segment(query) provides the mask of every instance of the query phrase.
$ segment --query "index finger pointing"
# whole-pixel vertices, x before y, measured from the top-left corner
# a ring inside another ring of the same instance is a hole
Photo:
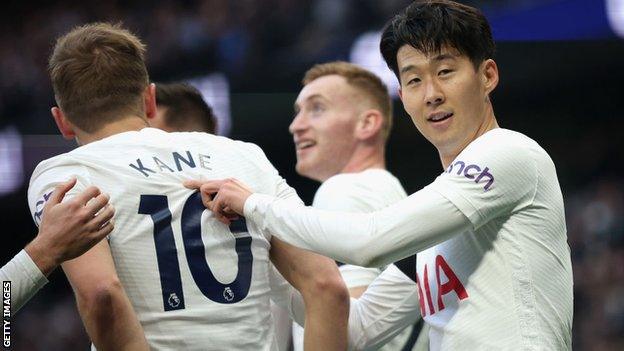
[[[193,189],[199,189],[201,186],[205,181],[201,180],[185,180],[183,183],[183,184],[186,188]]]
[[[184,186],[190,189],[199,189],[203,193],[211,194],[217,192],[221,187],[225,180],[188,180],[183,182]]]
[[[100,189],[94,186],[89,186],[89,187],[79,194],[74,198],[80,205],[86,205],[88,201],[97,196],[101,193]]]
[[[56,186],[52,194],[47,202],[46,206],[49,206],[60,203],[68,191],[76,184],[77,180],[74,176],[71,179]]]

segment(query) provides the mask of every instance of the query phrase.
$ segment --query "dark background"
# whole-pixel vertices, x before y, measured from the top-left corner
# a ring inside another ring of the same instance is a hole
[[[0,225],[4,228],[0,243],[0,263],[4,264],[36,234],[27,205],[26,192],[31,171],[39,161],[72,148],[74,143],[62,141],[48,112],[53,100],[45,66],[54,38],[78,24],[96,20],[121,21],[147,42],[149,70],[154,81],[185,79],[220,71],[228,78],[232,128],[229,136],[259,144],[272,162],[308,204],[319,185],[294,173],[295,153],[287,127],[293,117],[292,105],[300,88],[300,79],[311,64],[338,59],[348,60],[352,43],[361,33],[380,29],[385,21],[410,1],[322,0],[274,0],[214,1],[166,1],[108,2],[82,1],[6,3],[0,17],[0,131],[12,130],[20,142],[21,163],[1,161],[0,178],[23,173],[23,183],[0,194]],[[575,287],[574,350],[624,350],[624,157],[622,110],[624,106],[624,44],[607,22],[607,2],[597,0],[463,1],[481,7],[491,21],[498,44],[497,57],[501,80],[493,96],[495,112],[500,126],[522,132],[538,141],[554,158],[565,199],[569,241],[573,260]],[[15,350],[59,350],[88,348],[88,341],[76,312],[71,291],[61,271],[57,270],[41,293],[14,318],[13,343]],[[442,170],[435,148],[420,136],[399,102],[395,100],[395,123],[387,150],[388,167],[410,193],[431,182]],[[16,151],[0,141],[0,151]]]

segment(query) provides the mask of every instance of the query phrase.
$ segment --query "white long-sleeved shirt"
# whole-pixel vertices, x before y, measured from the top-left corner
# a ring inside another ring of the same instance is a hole
[[[3,282],[3,291],[8,288],[4,283],[10,282],[11,315],[13,315],[45,285],[49,281],[33,261],[25,250],[21,250],[18,254],[0,269],[0,280]]]
[[[314,196],[313,207],[326,210],[336,210],[366,213],[385,207],[403,199],[407,196],[398,179],[385,169],[368,169],[362,172],[337,174],[323,182]],[[348,288],[368,286],[383,272],[384,268],[368,268],[347,264],[339,266],[343,280]],[[384,345],[379,342],[375,345],[382,345],[380,351],[403,350],[412,332],[412,327],[407,327],[401,333]],[[414,282],[408,277],[399,272],[394,280],[396,288],[385,292],[389,295],[395,294],[397,289],[408,287],[408,289],[416,287]],[[382,284],[376,284],[371,292],[357,305],[368,305],[371,296],[380,297],[380,301],[375,301],[375,306],[387,306],[383,300]],[[293,345],[295,351],[303,350],[303,343],[304,329],[294,322],[293,327]],[[372,322],[370,313],[366,314],[352,309],[352,317],[360,316],[356,319],[352,318],[352,330],[357,330],[353,323],[364,325],[369,322],[373,324],[380,321]],[[420,313],[416,304],[416,309],[412,311],[414,320],[419,318]],[[358,344],[352,347],[359,348],[368,343],[357,340]],[[381,332],[374,337],[390,340]],[[381,309],[380,313],[392,313]],[[363,306],[361,311],[368,311]],[[372,319],[379,318],[375,314]]]
[[[519,133],[503,129],[494,129],[481,136],[468,145],[433,183],[404,200],[372,214],[339,213],[288,205],[270,196],[255,194],[249,197],[244,207],[245,217],[287,242],[314,251],[343,262],[368,266],[383,265],[418,252],[417,267],[420,310],[430,327],[431,349],[570,349],[572,318],[572,275],[569,248],[567,244],[562,196],[553,162],[545,151],[534,141]]]

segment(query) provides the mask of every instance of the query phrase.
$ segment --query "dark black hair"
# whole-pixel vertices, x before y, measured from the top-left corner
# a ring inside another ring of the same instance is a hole
[[[156,101],[158,106],[166,107],[165,122],[169,128],[179,131],[201,131],[214,134],[216,129],[216,119],[211,107],[207,104],[198,90],[190,85],[185,83],[168,83],[170,84],[156,83]]]
[[[427,55],[439,52],[443,46],[448,46],[458,50],[460,54],[467,56],[476,68],[486,59],[493,58],[495,50],[495,46],[490,27],[485,17],[480,10],[469,6],[446,0],[428,0],[414,2],[388,22],[383,31],[380,47],[381,53],[390,69],[399,77],[397,58],[397,53],[402,46],[409,45]]]

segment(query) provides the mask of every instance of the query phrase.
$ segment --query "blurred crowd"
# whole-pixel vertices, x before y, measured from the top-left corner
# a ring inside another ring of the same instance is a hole
[[[568,236],[572,257],[575,287],[574,292],[575,305],[574,318],[575,327],[574,340],[575,349],[592,350],[624,350],[624,216],[624,179],[608,179],[595,182],[584,188],[567,196],[566,204]]]
[[[51,2],[11,2],[4,4],[0,16],[0,96],[0,130],[7,123],[17,124],[23,133],[54,133],[52,123],[40,124],[34,117],[46,113],[53,99],[46,70],[47,60],[56,37],[77,25],[97,21],[119,22],[140,36],[148,46],[148,67],[154,80],[169,80],[200,73],[205,74],[216,70],[226,73],[236,89],[246,89],[250,81],[273,78],[290,73],[289,69],[335,59],[347,59],[353,39],[362,32],[381,29],[384,23],[411,0],[159,0],[119,1],[68,0]],[[538,0],[475,0],[463,2],[475,5],[494,7],[512,3],[516,6],[525,6]],[[272,70],[269,76],[265,67],[284,67],[283,72]]]
[[[96,21],[119,22],[139,35],[148,46],[148,65],[152,77],[158,79],[173,79],[183,75],[217,70],[225,73],[243,89],[252,76],[263,72],[263,67],[279,65],[287,67],[339,58],[346,59],[353,38],[364,30],[379,29],[388,18],[410,1],[403,0],[238,0],[132,1],[134,2],[85,0],[41,3],[13,2],[3,5],[0,26],[0,96],[0,125],[11,121],[18,124],[23,133],[53,132],[49,125],[38,128],[31,118],[41,109],[46,110],[52,101],[51,87],[46,72],[47,59],[56,37],[79,24]]]

